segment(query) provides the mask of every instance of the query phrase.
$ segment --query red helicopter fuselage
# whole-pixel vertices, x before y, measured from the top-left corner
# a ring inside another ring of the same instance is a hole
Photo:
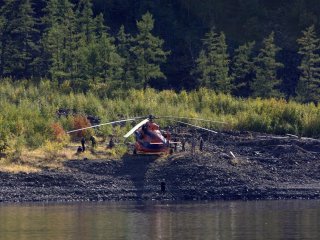
[[[135,132],[136,142],[134,146],[134,153],[143,154],[160,154],[169,153],[170,151],[170,135],[168,131],[164,133],[160,130],[159,125],[150,120],[148,122],[143,125],[136,131]]]

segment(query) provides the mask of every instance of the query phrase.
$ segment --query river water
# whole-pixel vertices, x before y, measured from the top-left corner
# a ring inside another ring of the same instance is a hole
[[[112,203],[83,203],[61,204],[0,204],[0,239],[9,240],[35,240],[39,239],[43,240],[94,239],[136,239],[140,240],[147,239],[197,239],[201,240],[210,239],[225,239],[229,240],[236,239],[242,240],[257,239],[320,239],[320,200],[291,200],[289,201],[230,201],[166,203],[153,202],[141,203],[128,202]]]

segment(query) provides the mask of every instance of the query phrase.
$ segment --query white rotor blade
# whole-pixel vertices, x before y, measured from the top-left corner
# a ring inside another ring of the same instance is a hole
[[[196,120],[210,122],[216,123],[227,124],[226,122],[218,121],[211,120],[198,118],[181,117],[168,116],[159,116],[159,118],[166,118],[181,119],[185,119]]]
[[[142,121],[132,128],[128,133],[124,135],[124,138],[126,138],[130,136],[132,134],[140,127],[144,124],[148,122],[149,120],[150,119],[146,119]]]
[[[204,130],[217,134],[218,132],[205,128],[195,125],[183,122],[179,121],[176,121],[176,122],[184,124],[190,126]]]
[[[70,131],[65,132],[67,133],[71,133],[83,130],[97,127],[105,125],[109,125],[115,123],[125,122],[128,121],[133,121],[137,119],[133,118],[131,119],[119,120],[111,122],[104,123],[102,124],[94,125],[92,126],[79,129],[72,130]]]

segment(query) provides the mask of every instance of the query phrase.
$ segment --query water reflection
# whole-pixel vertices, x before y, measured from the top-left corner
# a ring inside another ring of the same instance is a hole
[[[320,239],[320,201],[251,201],[245,202],[241,201],[198,203],[181,203],[177,204],[169,203],[97,203],[61,204],[0,205],[0,239],[14,240],[19,239],[54,239],[58,240],[73,239],[197,239],[309,239]]]

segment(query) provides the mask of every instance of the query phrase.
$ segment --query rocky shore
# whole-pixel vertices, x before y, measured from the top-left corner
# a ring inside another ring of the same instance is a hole
[[[120,160],[105,159],[99,160],[65,160],[63,170],[55,170],[45,169],[37,173],[23,173],[13,174],[0,172],[0,202],[24,202],[47,201],[51,202],[86,201],[155,200],[194,200],[237,199],[241,200],[264,199],[311,199],[320,198],[320,141],[316,139],[298,138],[291,136],[278,136],[266,135],[244,132],[225,132],[219,134],[205,137],[205,144],[204,151],[198,151],[193,156],[189,151],[175,153],[167,157],[130,155],[125,156]]]

